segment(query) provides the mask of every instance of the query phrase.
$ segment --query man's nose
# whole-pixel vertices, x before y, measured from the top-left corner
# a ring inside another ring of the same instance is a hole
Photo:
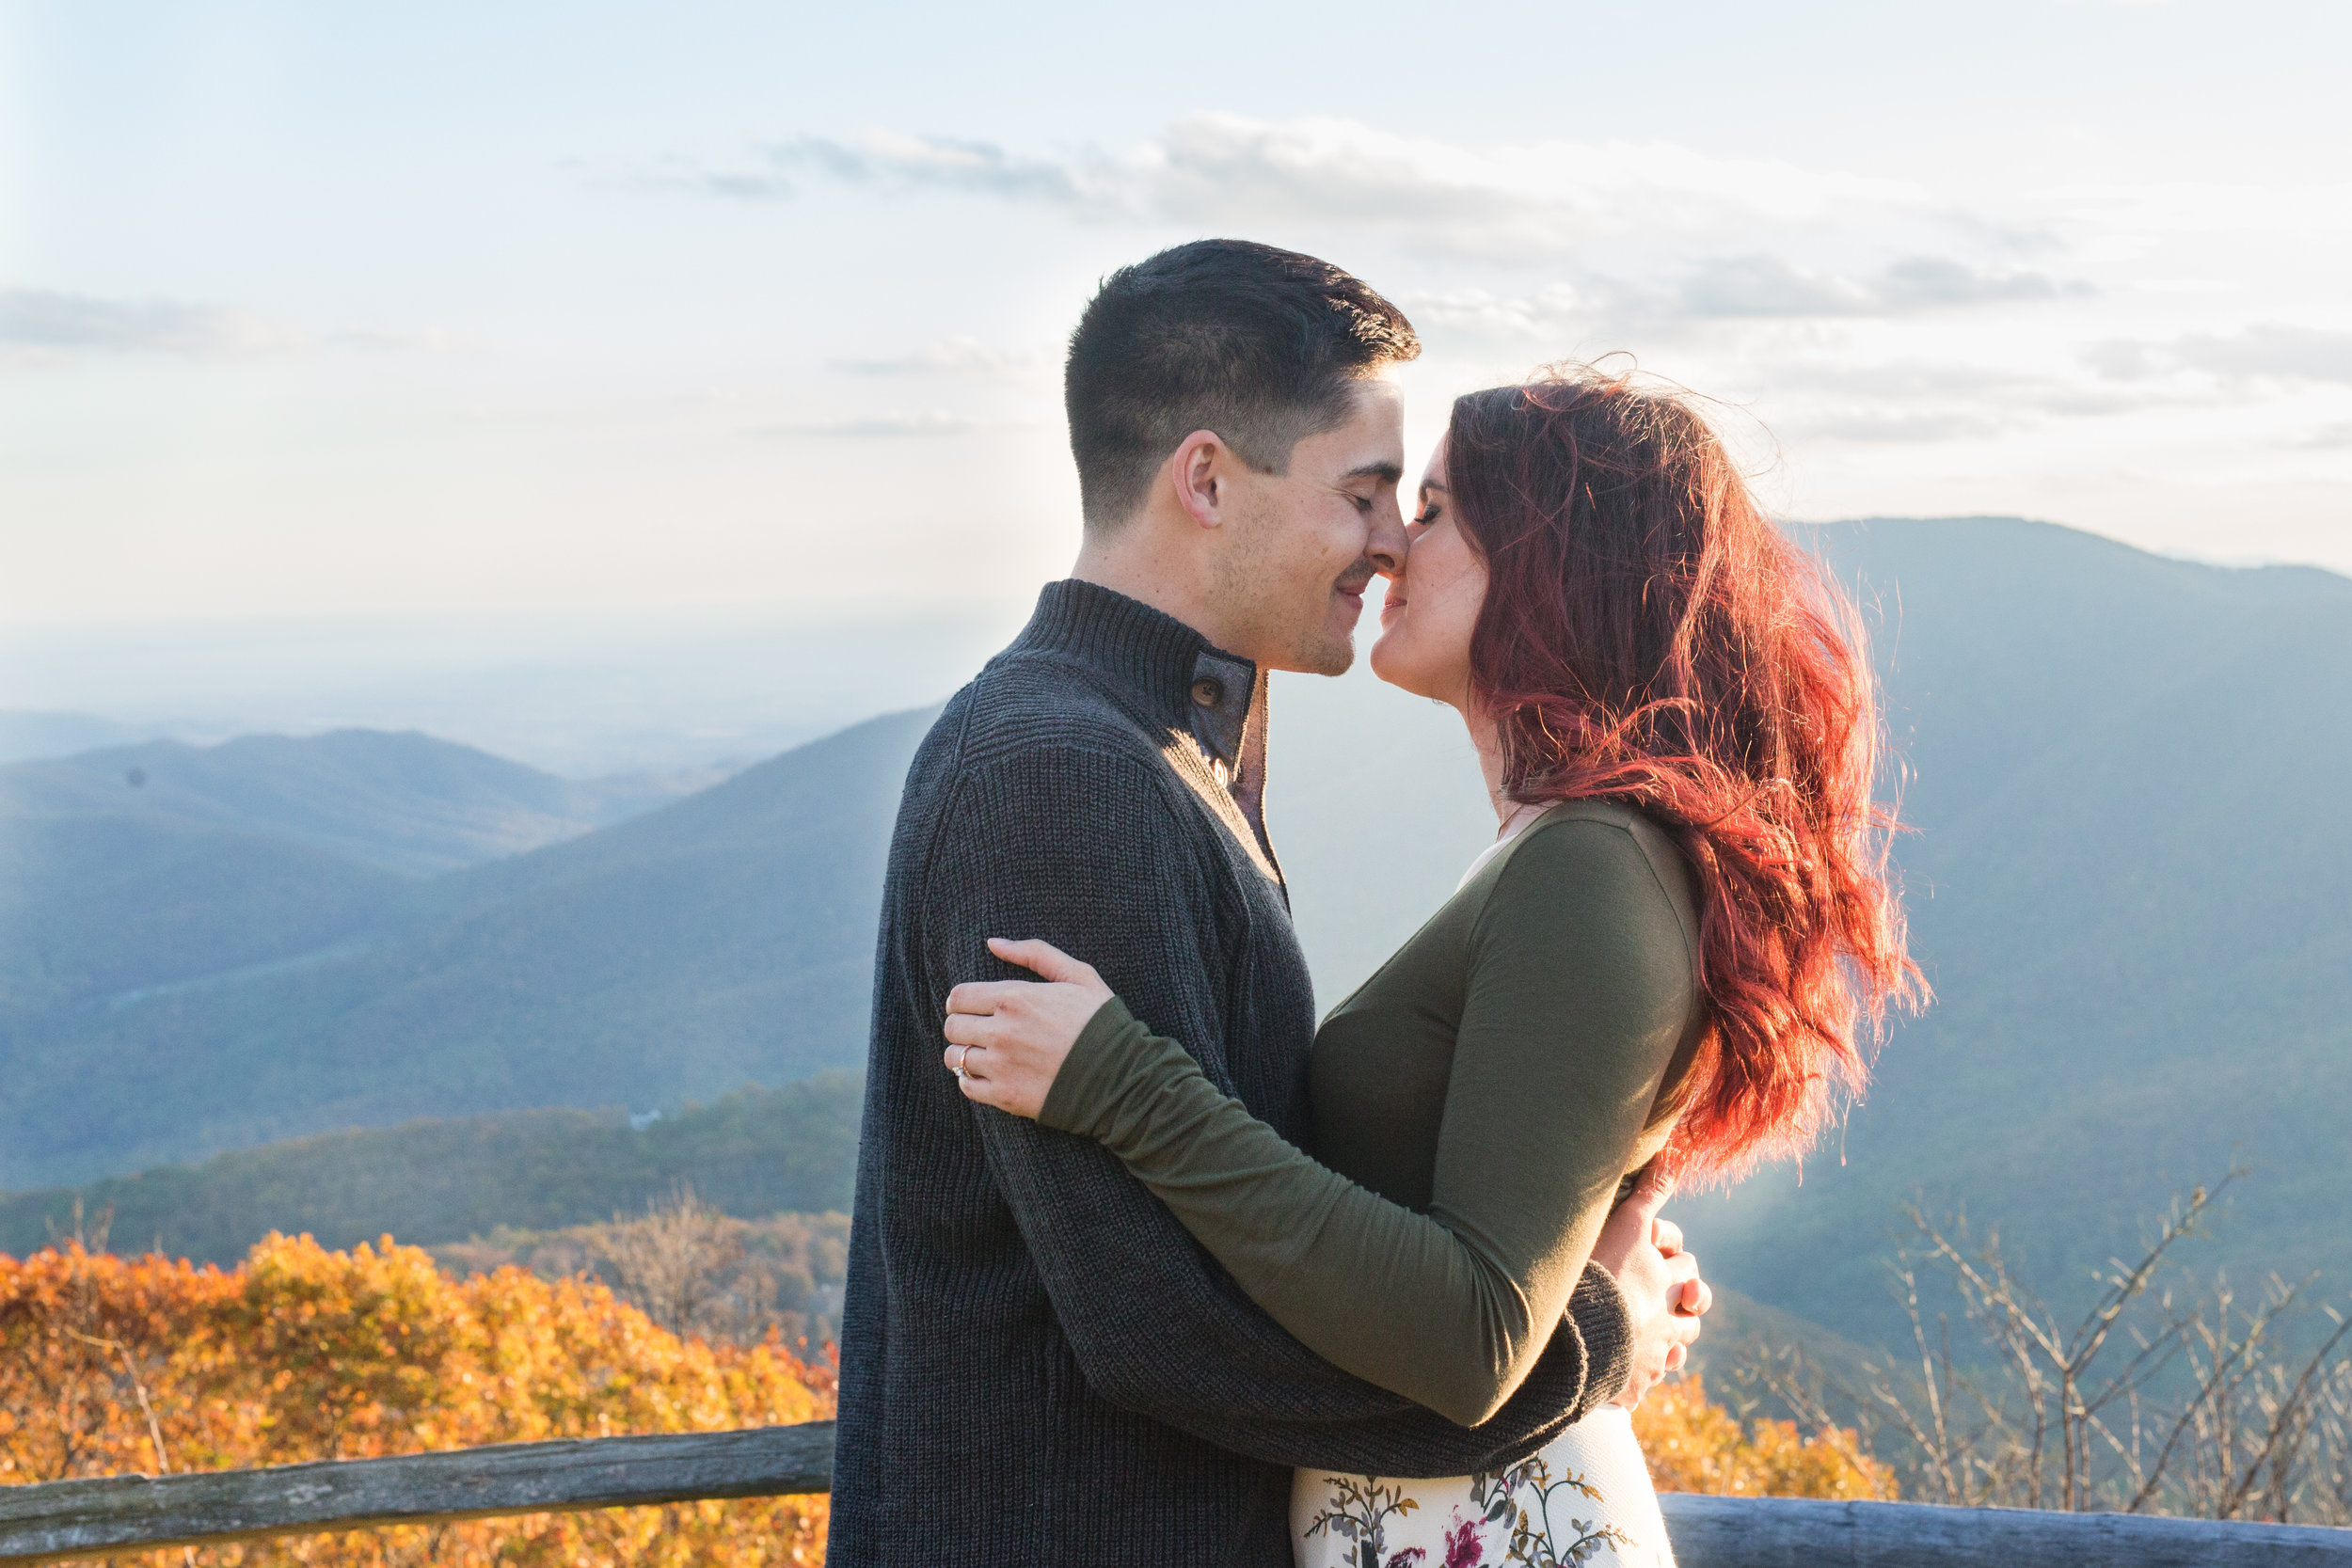
[[[1401,574],[1405,567],[1409,549],[1409,540],[1400,513],[1394,507],[1379,509],[1364,553],[1377,574],[1392,578]]]

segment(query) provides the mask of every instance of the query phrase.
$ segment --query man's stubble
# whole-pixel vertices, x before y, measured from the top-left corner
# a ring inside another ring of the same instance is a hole
[[[1242,518],[1233,544],[1218,562],[1216,591],[1239,653],[1247,648],[1262,665],[1329,676],[1343,675],[1353,665],[1355,651],[1352,635],[1332,626],[1334,588],[1343,577],[1371,575],[1373,562],[1363,558],[1338,572],[1306,568],[1287,559],[1282,548],[1292,526],[1272,496],[1261,498]]]

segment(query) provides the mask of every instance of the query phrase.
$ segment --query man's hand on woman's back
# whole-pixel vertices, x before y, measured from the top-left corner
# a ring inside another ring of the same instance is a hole
[[[1596,1244],[1592,1259],[1614,1277],[1628,1303],[1632,1331],[1631,1370],[1627,1386],[1615,1402],[1631,1407],[1670,1372],[1681,1368],[1700,1333],[1702,1316],[1711,1305],[1711,1291],[1700,1276],[1695,1258],[1683,1249],[1680,1228],[1658,1214],[1675,1189],[1673,1178],[1652,1168],[1611,1216]]]

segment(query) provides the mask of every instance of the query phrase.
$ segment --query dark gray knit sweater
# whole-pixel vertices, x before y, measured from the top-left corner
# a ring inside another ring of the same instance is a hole
[[[1012,975],[983,946],[987,937],[1043,938],[1093,964],[1139,1018],[1191,1048],[1208,1075],[1294,1142],[1307,1140],[1306,1063],[1315,1022],[1307,970],[1257,815],[1264,716],[1263,676],[1172,619],[1105,589],[1070,580],[1049,585],[1027,629],[947,705],[912,764],[890,856],[877,959],[872,1039],[850,1257],[829,1560],[837,1568],[927,1564],[1286,1568],[1292,1466],[1410,1477],[1468,1474],[1514,1463],[1624,1385],[1626,1307],[1607,1275],[1592,1269],[1539,1366],[1501,1415],[1468,1430],[1328,1366],[1265,1317],[1104,1148],[964,1101],[942,1062],[945,993],[961,980]]]

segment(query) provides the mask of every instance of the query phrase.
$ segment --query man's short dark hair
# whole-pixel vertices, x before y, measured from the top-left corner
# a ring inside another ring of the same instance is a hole
[[[1184,436],[1211,429],[1257,471],[1281,473],[1297,440],[1340,426],[1351,412],[1354,383],[1387,365],[1418,357],[1420,340],[1403,311],[1354,276],[1316,258],[1252,242],[1220,239],[1178,245],[1110,275],[1089,304],[1072,336],[1065,375],[1065,400],[1088,531],[1113,530],[1139,508],[1159,467]]]

